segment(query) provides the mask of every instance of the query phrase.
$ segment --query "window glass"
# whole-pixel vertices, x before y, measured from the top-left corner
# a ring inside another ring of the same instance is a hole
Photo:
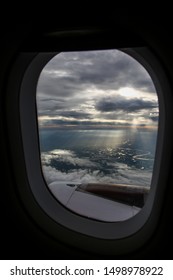
[[[144,205],[150,190],[155,154],[159,114],[158,97],[152,80],[145,68],[136,60],[124,52],[117,50],[64,52],[57,55],[50,60],[41,72],[38,82],[36,99],[38,116],[38,122],[41,160],[44,177],[50,190],[59,202],[76,213],[94,219],[104,221],[121,221],[131,218],[139,212]]]

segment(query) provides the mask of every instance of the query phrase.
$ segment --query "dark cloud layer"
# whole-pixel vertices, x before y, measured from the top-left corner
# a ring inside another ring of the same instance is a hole
[[[91,115],[88,113],[83,112],[71,111],[62,111],[64,112],[59,112],[59,115],[63,117],[69,118],[80,119],[86,119],[91,118]]]
[[[150,119],[155,122],[158,122],[159,118],[159,116],[150,116]]]
[[[146,91],[155,92],[154,86],[145,69],[134,59],[125,53],[118,51],[100,51],[95,52],[84,52],[60,54],[53,58],[46,67],[40,78],[40,81],[38,91],[43,94],[57,97],[58,96],[68,97],[81,91],[85,88],[91,85],[95,85],[99,89],[108,89],[117,90],[122,87],[134,87],[137,89],[141,89]]]
[[[73,121],[77,123],[88,122],[97,123],[98,119],[103,124],[104,120],[111,121],[122,120],[124,123],[129,122],[138,117],[140,111],[145,110],[146,120],[152,121],[156,123],[157,117],[153,115],[148,117],[151,111],[158,107],[157,97],[153,83],[148,73],[135,59],[123,52],[118,50],[110,50],[108,51],[97,51],[61,53],[53,58],[45,67],[42,72],[39,79],[37,89],[37,100],[38,116],[44,118],[48,117],[47,123],[54,125],[56,120],[58,124],[64,125],[69,124]],[[119,91],[123,88],[127,88],[127,95],[123,96]],[[128,95],[128,89],[136,90],[136,95]],[[124,113],[137,113],[133,117]]]
[[[126,112],[134,112],[139,111],[143,109],[152,109],[156,107],[157,107],[157,103],[153,101],[145,100],[137,98],[130,99],[130,100],[121,96],[115,96],[117,97],[109,98],[104,98],[100,100],[97,102],[95,107],[98,111],[105,112],[111,112],[120,110]]]
[[[72,126],[88,127],[89,127],[106,126],[108,127],[110,126],[121,125],[121,123],[117,122],[108,122],[90,121],[67,120],[60,120],[52,119],[50,120],[46,120],[44,123],[45,126],[61,126],[65,127]],[[129,125],[129,123],[127,123],[123,125]]]

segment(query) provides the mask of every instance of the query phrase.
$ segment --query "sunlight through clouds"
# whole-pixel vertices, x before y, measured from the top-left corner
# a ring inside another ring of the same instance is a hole
[[[157,126],[157,122],[158,118],[154,115],[158,108],[158,98],[152,81],[149,75],[142,65],[130,56],[123,52],[118,50],[108,50],[104,51],[95,51],[73,52],[61,53],[55,56],[44,68],[40,75],[37,88],[37,105],[39,121],[39,125],[44,126],[59,126],[63,127],[72,125],[82,127],[99,126],[101,130],[103,125],[113,125],[114,127],[119,124],[127,126],[138,125]]]

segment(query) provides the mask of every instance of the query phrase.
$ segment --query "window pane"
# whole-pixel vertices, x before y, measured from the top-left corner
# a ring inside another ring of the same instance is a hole
[[[78,214],[91,218],[104,221],[119,221],[129,219],[139,212],[145,203],[150,189],[155,155],[159,112],[158,99],[154,85],[146,69],[132,57],[119,50],[106,50],[102,51],[68,52],[58,54],[45,66],[40,75],[37,87],[37,104],[41,160],[44,177],[51,192],[64,206]]]

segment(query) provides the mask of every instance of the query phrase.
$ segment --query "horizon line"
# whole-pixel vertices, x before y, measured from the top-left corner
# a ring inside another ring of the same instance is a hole
[[[125,125],[107,126],[91,126],[73,125],[43,125],[39,125],[39,129],[50,128],[50,129],[53,128],[68,130],[78,129],[83,130],[116,130],[120,128],[127,129],[150,129],[157,130],[158,128],[158,126],[156,125]]]

